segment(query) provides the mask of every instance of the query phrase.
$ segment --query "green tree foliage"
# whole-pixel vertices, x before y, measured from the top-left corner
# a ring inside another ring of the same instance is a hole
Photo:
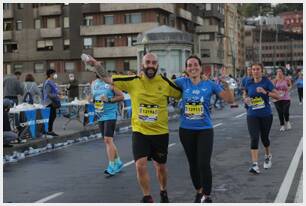
[[[294,3],[295,4],[291,3],[286,3],[284,4],[277,4],[274,10],[274,15],[278,15],[280,13],[290,11],[302,11],[303,9],[303,5],[301,2],[300,4]]]

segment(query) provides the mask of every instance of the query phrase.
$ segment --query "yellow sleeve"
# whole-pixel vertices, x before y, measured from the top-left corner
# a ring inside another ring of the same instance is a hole
[[[167,85],[167,96],[173,97],[178,100],[181,98],[181,94],[182,92],[180,88],[172,81],[166,77],[163,77],[162,75],[162,77],[165,81]]]
[[[133,89],[133,85],[134,81],[135,80],[139,77],[137,76],[120,75],[112,75],[113,82],[114,86],[120,90],[124,91],[129,92]]]

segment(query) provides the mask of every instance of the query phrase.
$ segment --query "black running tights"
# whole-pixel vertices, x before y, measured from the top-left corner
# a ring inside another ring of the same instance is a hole
[[[180,128],[179,131],[180,140],[182,144],[186,154],[188,160],[190,173],[193,184],[196,190],[203,188],[203,193],[206,195],[210,195],[211,191],[212,183],[212,175],[210,163],[213,146],[213,129],[195,130]]]

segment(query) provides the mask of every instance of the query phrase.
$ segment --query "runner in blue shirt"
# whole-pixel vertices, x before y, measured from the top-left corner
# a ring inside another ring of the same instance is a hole
[[[258,151],[259,135],[265,148],[265,155],[264,168],[266,169],[271,168],[272,164],[271,159],[272,159],[272,155],[270,151],[270,147],[269,134],[273,120],[272,111],[269,102],[269,96],[275,99],[279,99],[279,95],[275,89],[273,83],[267,78],[263,76],[263,66],[260,64],[252,64],[252,78],[248,80],[245,86],[244,102],[248,105],[247,112],[247,123],[249,132],[251,139],[251,151],[252,165],[248,171],[255,174],[259,174],[260,172],[258,165]]]
[[[118,109],[118,102],[124,99],[122,92],[114,88],[113,86],[106,83],[97,75],[97,79],[92,83],[91,88],[91,92],[95,108],[95,112],[97,117],[98,117],[99,127],[104,138],[104,142],[106,145],[106,149],[107,155],[109,162],[108,168],[103,172],[109,175],[113,175],[122,170],[123,164],[119,157],[117,149],[113,141],[114,129],[115,131]]]
[[[225,90],[221,89],[221,87],[212,81],[208,80],[201,80],[201,74],[202,70],[201,65],[201,60],[196,56],[189,56],[186,61],[186,70],[188,74],[188,77],[179,78],[175,80],[176,85],[181,88],[183,92],[182,96],[182,100],[180,104],[181,113],[179,134],[181,142],[183,146],[189,163],[191,179],[197,192],[194,202],[198,203],[203,202],[212,202],[210,196],[212,184],[212,175],[210,163],[213,145],[213,127],[209,110],[211,95],[216,94],[229,103],[233,102],[234,98],[228,87],[227,83],[223,82]]]
[[[301,105],[303,100],[303,74],[301,70],[298,75],[298,77],[295,83],[297,87],[299,100],[299,104]]]

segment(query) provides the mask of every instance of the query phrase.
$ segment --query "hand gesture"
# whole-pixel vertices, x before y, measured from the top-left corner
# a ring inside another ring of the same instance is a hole
[[[266,90],[261,87],[257,87],[256,90],[257,93],[261,93],[266,94],[268,92],[264,91]]]

